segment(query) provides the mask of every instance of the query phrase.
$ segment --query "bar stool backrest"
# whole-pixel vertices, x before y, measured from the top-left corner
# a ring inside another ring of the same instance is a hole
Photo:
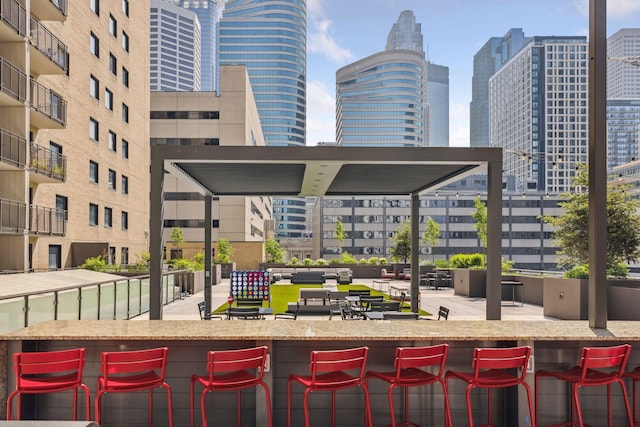
[[[474,381],[481,383],[480,372],[487,370],[500,370],[520,368],[519,381],[525,381],[527,367],[531,351],[531,347],[527,346],[519,346],[521,347],[497,348],[475,348],[473,357],[472,366],[475,370],[474,375]]]
[[[256,381],[262,381],[266,362],[267,346],[261,346],[259,347],[234,350],[208,351],[207,369],[210,383],[214,382],[214,375],[226,372],[257,370],[257,374],[254,377]],[[254,380],[249,381],[254,383]]]
[[[81,382],[85,355],[85,348],[78,348],[76,349],[42,352],[26,352],[14,354],[14,367],[16,375],[17,388],[22,388],[22,382],[36,375],[55,374],[64,375],[64,383],[68,386],[75,382],[78,386]],[[50,381],[51,388],[55,388],[56,384],[54,381]]]
[[[604,372],[613,378],[617,377],[621,377],[624,373],[631,348],[630,344],[622,344],[622,345],[606,347],[583,347],[580,360],[581,374],[580,381],[586,383],[590,382],[588,370],[608,370],[612,368],[617,368],[616,371]],[[596,382],[602,382],[601,376]]]
[[[403,369],[417,368],[416,369],[432,366],[439,366],[438,373],[435,375],[441,378],[444,373],[445,366],[448,349],[448,344],[419,347],[397,347],[395,356],[394,365],[396,369],[396,381],[399,381]]]
[[[357,370],[359,371],[357,375],[349,376],[349,379],[342,379],[335,382],[331,382],[332,385],[339,386],[346,386],[359,384],[364,377],[368,352],[368,347],[360,347],[341,350],[317,351],[312,351],[310,361],[310,370],[312,378],[311,385],[312,387],[318,384],[327,385],[326,381],[317,378],[318,374],[333,372]]]
[[[104,380],[104,389],[107,391],[117,391],[121,385],[118,379],[121,375],[129,376],[139,373],[154,371],[157,375],[149,378],[149,382],[153,384],[161,384],[164,380],[165,375],[168,351],[167,347],[128,351],[103,352],[101,355],[102,367],[102,372]],[[141,380],[138,384],[131,383],[132,387],[147,387],[150,385]]]

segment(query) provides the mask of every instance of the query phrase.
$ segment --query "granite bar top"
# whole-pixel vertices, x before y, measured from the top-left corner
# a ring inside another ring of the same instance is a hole
[[[606,329],[591,329],[586,321],[487,321],[483,320],[465,321],[430,321],[426,320],[410,321],[357,321],[325,320],[213,320],[209,321],[193,320],[148,320],[144,321],[114,320],[60,320],[46,322],[1,335],[0,341],[33,340],[84,340],[88,341],[133,340],[167,341],[194,340],[300,341],[315,340],[349,341],[358,340],[376,341],[427,340],[475,341],[479,340],[586,341],[640,341],[640,323],[632,321],[608,321]]]

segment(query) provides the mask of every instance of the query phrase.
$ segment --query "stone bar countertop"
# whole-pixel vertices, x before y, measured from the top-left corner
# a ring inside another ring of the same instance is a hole
[[[640,341],[640,323],[632,321],[608,321],[606,329],[591,329],[586,321],[511,321],[505,320],[483,321],[430,321],[426,320],[410,321],[392,321],[262,320],[213,320],[209,321],[191,320],[154,320],[140,321],[118,320],[60,320],[45,322],[2,335],[0,341],[36,340],[148,340],[152,341],[211,340],[307,341],[312,340],[352,341],[357,340],[380,341],[429,340],[476,341],[480,340],[583,341]]]

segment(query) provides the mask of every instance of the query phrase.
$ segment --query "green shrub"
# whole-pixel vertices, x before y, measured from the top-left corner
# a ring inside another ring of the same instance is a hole
[[[512,260],[502,260],[501,268],[502,272],[507,272],[511,271],[515,262]]]
[[[440,259],[435,261],[435,265],[437,269],[446,269],[451,267],[451,263],[447,260],[444,260]]]
[[[588,279],[589,277],[589,269],[588,265],[582,264],[584,265],[579,265],[575,266],[569,270],[564,273],[564,277],[568,278],[583,279]]]
[[[87,258],[84,263],[79,268],[95,271],[104,271],[106,267],[106,263],[103,256],[97,256],[95,257]]]
[[[622,263],[617,263],[617,264],[607,269],[607,274],[608,276],[612,276],[618,278],[625,278],[628,276],[629,270],[628,266],[626,264]]]
[[[386,258],[382,257],[381,257],[379,258],[378,259],[378,265],[388,265],[388,260]]]
[[[480,268],[484,267],[484,259],[483,255],[478,253],[472,254],[456,254],[451,257],[450,263],[453,268]]]
[[[360,258],[358,261],[359,264],[362,265],[366,265],[368,262],[369,261],[365,258]]]
[[[330,263],[333,264],[357,264],[357,259],[352,255],[346,252],[342,252],[339,257],[331,260]]]
[[[379,262],[379,258],[377,257],[370,257],[367,262],[367,264],[372,265],[377,265]]]
[[[328,261],[322,258],[318,258],[315,263],[320,266],[324,266],[328,265]]]
[[[187,259],[181,258],[179,259],[175,259],[173,265],[173,269],[176,270],[193,270],[193,262]]]
[[[296,257],[292,257],[289,263],[289,264],[294,265],[298,265],[299,263],[299,259]]]
[[[197,252],[192,258],[192,268],[196,271],[203,270],[204,268],[204,260],[205,262],[204,252]]]
[[[305,258],[303,261],[303,265],[308,266],[310,266],[314,264],[314,261],[310,258]]]

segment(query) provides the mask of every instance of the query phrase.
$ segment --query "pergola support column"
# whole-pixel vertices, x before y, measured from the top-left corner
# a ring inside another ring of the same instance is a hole
[[[150,231],[149,244],[150,260],[149,319],[154,320],[162,320],[162,283],[163,261],[163,204],[164,168],[164,159],[152,148],[151,152],[150,197],[150,220],[149,233]]]
[[[486,320],[501,320],[501,303],[502,297],[501,274],[501,259],[502,255],[501,251],[502,237],[502,158],[498,161],[492,161],[488,163],[488,178],[487,182],[488,186],[487,197],[487,239],[486,258],[487,262],[486,285]]]
[[[419,308],[418,300],[419,290],[420,271],[419,260],[419,241],[420,237],[419,232],[419,225],[420,221],[419,210],[419,194],[413,193],[411,197],[411,276],[410,290],[411,298],[411,311],[417,313]]]

